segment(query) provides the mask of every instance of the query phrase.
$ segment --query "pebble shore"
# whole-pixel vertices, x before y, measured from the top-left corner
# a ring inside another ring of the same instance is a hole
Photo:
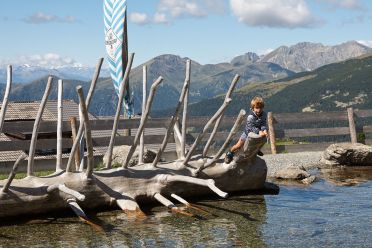
[[[323,151],[319,151],[317,152],[300,152],[296,153],[274,154],[276,155],[270,154],[266,154],[262,157],[265,161],[267,165],[268,169],[267,177],[273,177],[274,173],[279,170],[294,166],[297,167],[302,167],[306,169],[316,168],[320,164],[319,162],[321,158]]]

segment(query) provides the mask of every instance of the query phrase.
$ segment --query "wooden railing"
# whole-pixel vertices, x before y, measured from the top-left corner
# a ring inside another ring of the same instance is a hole
[[[310,142],[304,143],[287,144],[281,145],[278,141],[282,140],[299,138],[303,137],[332,136],[347,135],[353,143],[358,139],[357,134],[362,136],[372,132],[372,126],[368,125],[362,126],[355,125],[360,119],[372,117],[372,110],[358,110],[348,109],[347,111],[310,113],[280,113],[282,114],[269,113],[268,118],[270,137],[270,144],[264,147],[264,152],[278,153],[283,152],[314,151],[322,150],[330,144],[329,142],[314,143]],[[41,123],[39,133],[40,137],[37,142],[36,149],[56,149],[56,137],[52,136],[56,133],[57,121],[45,121]],[[34,123],[29,121],[4,122],[3,133],[8,134],[28,134],[32,133]],[[28,151],[31,140],[12,139],[11,141],[0,141],[0,151],[17,151],[21,150]],[[189,136],[188,143],[192,142],[192,137],[196,135],[199,129],[205,125],[210,117],[190,117],[187,123],[187,127],[196,129],[189,129]],[[284,128],[288,125],[293,125],[293,123],[321,123],[330,121],[340,121],[349,124],[344,126],[307,128]],[[216,134],[216,141],[223,141],[227,137],[229,130],[234,123],[236,117],[224,117],[220,127],[221,131]],[[105,119],[103,120],[91,120],[91,128],[96,131],[111,130],[113,123],[113,119]],[[147,132],[145,135],[145,144],[160,144],[164,136],[164,132]],[[149,119],[146,128],[161,128],[165,129],[169,123],[169,118]],[[139,125],[140,119],[132,119],[130,120],[120,120],[118,129],[136,129]],[[93,145],[96,147],[104,147],[108,146],[110,139],[109,134],[103,135],[93,138]],[[131,145],[133,141],[134,137],[118,136],[115,145]],[[72,144],[72,139],[67,135],[63,138],[63,149],[71,148]],[[71,132],[71,126],[69,121],[63,122],[63,132],[67,133]],[[369,138],[361,142],[371,143]],[[174,143],[173,137],[170,143]]]

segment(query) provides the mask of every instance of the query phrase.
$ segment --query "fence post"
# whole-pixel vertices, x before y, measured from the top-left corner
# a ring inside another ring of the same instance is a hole
[[[272,154],[277,154],[276,143],[275,131],[274,126],[274,121],[273,114],[272,112],[268,112],[268,120],[269,132],[270,142],[271,150]]]
[[[357,143],[356,126],[355,128],[354,113],[353,108],[348,108],[347,110],[349,125],[351,141],[351,143]]]

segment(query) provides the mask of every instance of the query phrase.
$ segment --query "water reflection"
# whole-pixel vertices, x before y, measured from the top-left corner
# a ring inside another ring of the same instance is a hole
[[[123,212],[115,211],[100,213],[97,217],[103,226],[106,232],[102,234],[95,231],[90,226],[79,223],[75,218],[69,218],[45,219],[41,221],[34,221],[29,224],[25,224],[0,227],[0,247],[5,247],[25,245],[35,247],[138,247],[265,247],[260,232],[262,223],[266,222],[266,204],[263,196],[234,196],[227,200],[212,199],[198,201],[196,205],[211,214],[207,214],[190,209],[187,210],[202,216],[203,218],[191,218],[166,212],[163,207],[151,207],[143,209],[150,215],[145,219],[130,219]]]
[[[199,199],[189,200],[210,214],[191,209],[186,209],[196,214],[201,218],[192,218],[170,213],[163,207],[146,206],[142,209],[149,215],[144,219],[136,219],[130,218],[120,211],[110,211],[97,214],[89,214],[93,221],[104,227],[105,233],[96,232],[92,227],[81,223],[74,217],[65,217],[45,218],[27,223],[21,222],[16,225],[6,225],[0,226],[0,247],[17,247],[21,246],[34,247],[338,247],[371,247],[372,241],[371,221],[372,217],[372,168],[347,168],[329,171],[323,170],[318,174],[319,178],[317,182],[308,187],[299,187],[295,185],[281,185],[280,195],[245,195],[231,196],[227,201],[215,198],[203,200]],[[355,178],[359,181],[357,185],[346,187],[334,182],[342,182]]]

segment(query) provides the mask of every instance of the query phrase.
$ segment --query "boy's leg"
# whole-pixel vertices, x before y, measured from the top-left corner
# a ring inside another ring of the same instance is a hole
[[[240,138],[238,142],[230,149],[231,150],[227,152],[225,156],[225,163],[227,163],[227,164],[231,162],[233,158],[235,152],[240,149],[240,148],[244,146],[244,144],[245,140],[241,138]]]

